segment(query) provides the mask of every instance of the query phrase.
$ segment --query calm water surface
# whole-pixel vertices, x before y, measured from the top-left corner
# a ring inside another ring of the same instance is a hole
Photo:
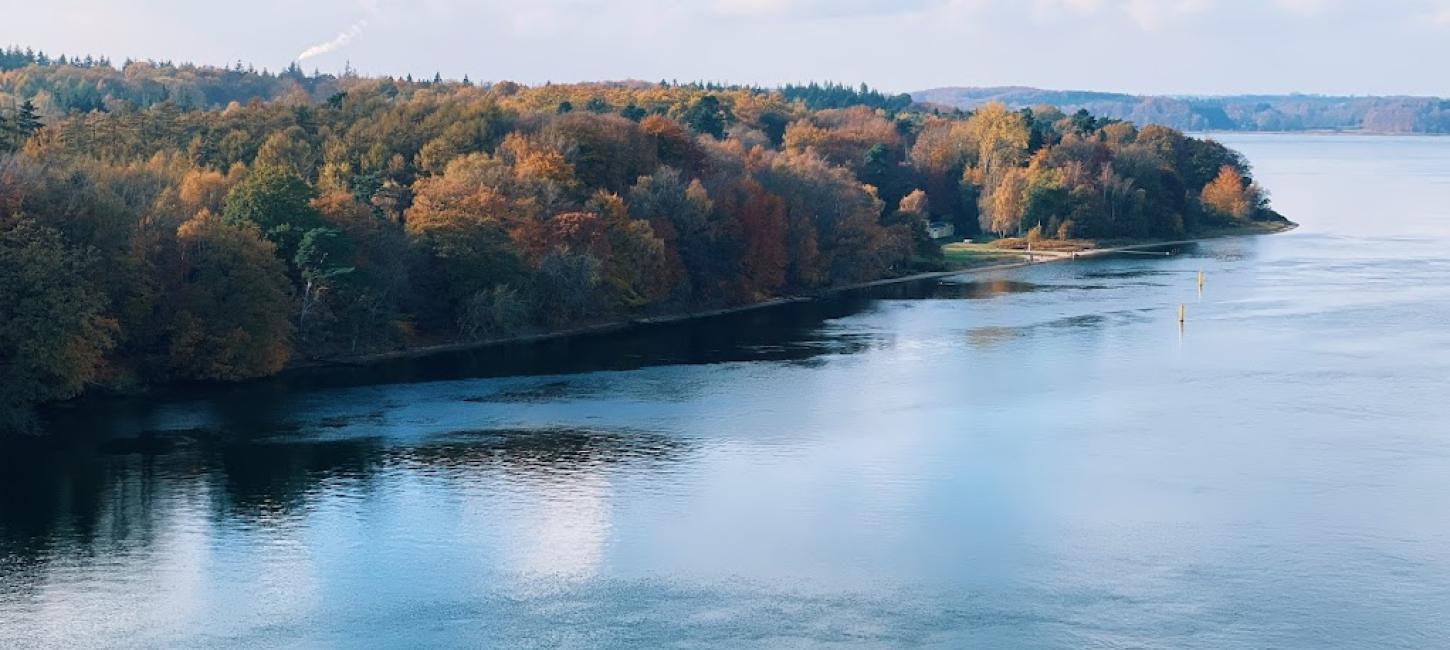
[[[1255,135],[1224,138],[1250,157],[1281,210],[1304,225],[1292,234],[1191,245],[1171,257],[1132,256],[993,273],[706,324],[207,391],[180,391],[147,401],[91,404],[55,415],[56,439],[0,446],[0,646],[904,647],[1448,647],[1450,632],[1450,139]]]

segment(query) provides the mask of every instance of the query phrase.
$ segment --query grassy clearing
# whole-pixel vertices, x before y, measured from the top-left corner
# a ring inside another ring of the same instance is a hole
[[[1046,239],[1032,240],[1025,238],[999,238],[983,245],[998,249],[1025,252],[1030,242],[1033,251],[1046,252],[1062,252],[1067,253],[1091,250],[1100,246],[1097,241],[1080,239],[1066,240]]]
[[[947,266],[952,269],[960,269],[971,268],[1013,261],[1022,256],[1014,252],[994,247],[990,244],[970,242],[957,242],[942,246],[943,258]]]
[[[941,248],[943,256],[942,265],[951,270],[968,269],[997,264],[1026,260],[1028,238],[999,238],[946,243]],[[1031,242],[1032,251],[1045,259],[1064,258],[1072,254],[1129,246],[1140,246],[1166,242],[1145,239],[1071,240],[1043,239]],[[1229,236],[1268,234],[1290,230],[1298,225],[1287,221],[1258,221],[1198,230],[1181,242]]]

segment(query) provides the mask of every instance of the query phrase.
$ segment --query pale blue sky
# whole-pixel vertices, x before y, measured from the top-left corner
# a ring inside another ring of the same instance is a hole
[[[829,0],[253,0],[249,2],[198,2],[194,0],[0,0],[0,43],[24,44],[49,51],[221,63],[241,60],[276,69],[309,51],[305,66],[338,71],[348,59],[363,73],[463,76],[481,80],[511,79],[524,82],[672,78],[767,84],[816,79],[862,82],[900,92],[944,85],[1022,85],[1150,93],[1314,92],[1318,93],[1450,95],[1450,0]]]

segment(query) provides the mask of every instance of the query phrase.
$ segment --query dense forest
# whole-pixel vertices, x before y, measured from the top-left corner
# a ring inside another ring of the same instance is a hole
[[[1355,130],[1376,133],[1450,133],[1450,100],[1434,97],[1400,97],[1297,95],[1253,95],[1210,97],[1139,96],[1115,93],[1046,90],[1020,87],[996,88],[941,88],[914,93],[915,100],[966,110],[995,101],[1018,108],[1049,104],[1068,110],[1086,110],[1097,115],[1144,124],[1158,124],[1191,131],[1260,131]]]
[[[1277,218],[1240,155],[1211,140],[1048,108],[1018,110],[988,103],[971,113],[923,111],[907,97],[830,84],[768,89],[650,81],[543,86],[340,75],[127,61],[119,70],[103,59],[51,57],[11,48],[0,60],[0,429],[25,428],[36,404],[71,397],[90,387],[130,390],[163,382],[240,380],[274,374],[291,362],[442,342],[503,337],[643,314],[743,303],[937,267],[941,251],[925,234],[928,221],[954,221],[959,233],[1060,238],[1174,238],[1201,228]]]

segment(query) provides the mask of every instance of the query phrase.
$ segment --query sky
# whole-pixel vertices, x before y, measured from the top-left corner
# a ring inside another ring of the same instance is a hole
[[[1154,94],[1308,93],[1450,95],[1450,0],[251,0],[247,2],[199,2],[195,0],[0,0],[0,42],[64,53],[225,64],[241,61],[275,70],[299,59],[305,70],[339,71],[348,63],[362,74],[509,80],[527,83],[630,79],[678,79],[768,85],[815,80],[867,83],[897,93],[934,87],[1014,85]]]

